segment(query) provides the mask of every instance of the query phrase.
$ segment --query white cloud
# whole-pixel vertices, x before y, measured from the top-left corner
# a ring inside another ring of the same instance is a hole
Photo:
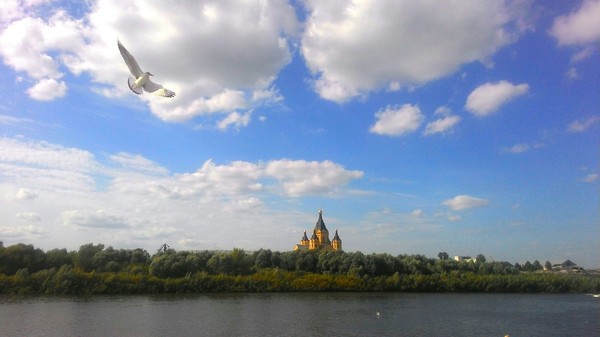
[[[594,43],[600,41],[600,1],[596,0],[585,0],[577,10],[569,14],[560,16],[555,19],[552,27],[549,33],[558,40],[559,45],[584,45]]]
[[[279,71],[291,61],[293,43],[299,27],[293,7],[283,0],[259,1],[186,2],[166,7],[162,1],[135,1],[99,0],[91,4],[81,18],[73,18],[64,11],[58,9],[49,16],[37,15],[48,11],[38,11],[33,4],[19,10],[23,2],[15,2],[0,14],[5,23],[5,27],[0,26],[0,54],[7,65],[35,80],[46,79],[59,80],[67,70],[76,75],[88,72],[93,82],[91,91],[113,96],[132,95],[124,82],[129,74],[116,46],[116,39],[120,39],[135,56],[143,69],[152,71],[162,83],[178,93],[173,100],[160,99],[149,95],[134,96],[149,105],[152,112],[163,120],[182,121],[203,115],[249,109],[282,99],[271,86]],[[49,93],[62,91],[46,91],[44,96],[37,87],[32,93],[34,98],[51,99]],[[66,87],[67,81],[60,83]]]
[[[518,144],[516,144],[506,150],[506,151],[514,154],[518,154],[523,153],[529,150],[530,150],[531,147],[528,144],[522,143]]]
[[[46,78],[48,79],[43,79],[27,90],[27,94],[32,98],[36,100],[43,101],[50,101],[65,96],[67,91],[67,87],[64,81],[59,82],[51,78]]]
[[[582,50],[576,53],[571,57],[571,61],[572,63],[576,63],[588,58],[594,53],[595,49],[594,47],[590,46],[586,47]]]
[[[582,120],[576,120],[569,124],[567,131],[575,133],[579,133],[584,132],[600,122],[600,116],[591,116]]]
[[[16,194],[16,199],[18,200],[25,201],[32,200],[38,197],[38,194],[28,189],[22,188],[20,188]]]
[[[0,196],[4,196],[0,214],[0,223],[15,222],[15,216],[24,221],[36,220],[34,214],[42,215],[37,223],[43,230],[30,232],[28,227],[7,227],[0,230],[14,241],[30,241],[37,235],[47,235],[43,246],[53,248],[66,246],[73,249],[86,242],[103,242],[121,246],[153,247],[166,242],[175,246],[182,239],[203,238],[210,232],[202,247],[185,247],[200,249],[229,249],[234,246],[256,249],[267,246],[273,249],[289,249],[291,243],[280,242],[272,243],[272,232],[291,232],[299,223],[304,227],[305,216],[288,210],[284,212],[270,209],[269,205],[305,197],[334,197],[354,193],[346,187],[352,181],[362,177],[364,172],[346,169],[339,164],[329,161],[310,161],[283,159],[255,163],[243,161],[220,164],[208,160],[198,169],[192,172],[172,173],[143,156],[122,152],[112,155],[104,155],[98,160],[88,151],[22,139],[0,138]],[[25,204],[24,200],[35,200]]]
[[[33,225],[27,225],[25,226],[4,226],[0,227],[0,234],[2,237],[15,238],[38,236],[42,235],[46,233],[42,227]]]
[[[309,68],[314,75],[314,88],[323,98],[342,103],[354,97],[366,95],[371,91],[386,88],[397,90],[402,87],[422,84],[442,77],[455,71],[463,64],[476,61],[486,62],[499,48],[515,40],[523,26],[520,20],[525,14],[526,8],[500,1],[473,2],[455,1],[437,2],[384,0],[373,2],[355,2],[310,0],[305,2],[308,13],[306,28],[303,34],[301,50]]]
[[[438,133],[446,133],[451,132],[454,127],[460,122],[461,118],[462,117],[454,115],[455,116],[446,116],[436,120],[428,123],[425,128],[424,135],[430,135]]]
[[[67,171],[89,172],[96,169],[97,165],[94,155],[86,151],[74,148],[69,148],[45,142],[39,142],[0,137],[0,163],[5,162],[19,163],[21,165],[29,167],[41,167],[54,168]]]
[[[445,200],[442,204],[456,211],[472,208],[485,206],[489,204],[489,201],[485,199],[479,198],[474,197],[466,195],[458,195],[453,198]]]
[[[451,116],[452,110],[446,106],[439,106],[435,111],[435,115],[440,115],[446,117]]]
[[[501,105],[517,97],[526,93],[529,89],[529,85],[524,83],[516,85],[506,81],[499,81],[501,82],[487,83],[481,85],[472,91],[468,96],[465,108],[476,116],[486,116],[491,114],[497,110]]]
[[[31,119],[25,118],[16,117],[8,115],[0,115],[0,124],[11,125],[23,124],[28,123],[35,123],[35,121]]]
[[[129,153],[122,152],[117,154],[109,157],[114,162],[120,164],[123,168],[135,171],[144,172],[151,174],[155,174],[164,175],[168,173],[168,170],[165,168],[160,166],[154,162],[140,155],[131,154]]]
[[[386,109],[378,111],[375,115],[377,121],[370,127],[370,132],[382,135],[395,136],[399,136],[416,131],[423,122],[424,118],[418,106],[415,106],[410,104],[406,104],[399,107],[397,106],[388,106]]]
[[[544,139],[540,140],[540,141],[532,143],[518,143],[508,148],[502,148],[501,151],[510,153],[515,154],[519,154],[524,153],[528,151],[541,148],[545,146],[547,145],[545,144]]]
[[[236,111],[231,113],[225,118],[216,124],[220,130],[224,130],[231,126],[233,126],[237,129],[244,127],[248,125],[250,121],[251,113],[247,112],[242,114]]]
[[[423,216],[423,210],[421,209],[416,209],[411,212],[411,216],[417,218]]]
[[[88,211],[74,210],[62,211],[61,220],[62,225],[73,228],[84,227],[94,228],[115,229],[126,228],[130,227],[127,223],[127,221],[121,217],[110,213],[104,210]]]
[[[274,178],[280,183],[285,194],[291,196],[316,195],[323,194],[327,195],[337,193],[339,189],[353,179],[362,178],[363,172],[359,171],[348,171],[341,166],[330,161],[318,162],[314,161],[310,162],[302,160],[292,160],[284,159],[269,162],[265,169],[265,174]]]
[[[20,212],[16,214],[16,217],[23,221],[30,222],[37,222],[41,221],[41,216],[38,214],[34,212]]]

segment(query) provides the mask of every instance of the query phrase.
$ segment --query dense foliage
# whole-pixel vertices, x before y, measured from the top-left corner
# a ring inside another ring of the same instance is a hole
[[[449,259],[448,253],[439,253],[439,260],[417,255],[364,254],[360,252],[323,251],[319,252],[280,252],[263,249],[250,253],[240,249],[229,251],[175,251],[171,249],[159,252],[153,256],[143,249],[116,249],[102,245],[87,244],[72,252],[56,249],[45,252],[30,245],[18,244],[5,248],[0,246],[0,293],[71,294],[215,292],[220,291],[430,291],[541,292],[600,292],[600,277],[596,275],[548,273],[535,271],[543,268],[539,262],[527,263],[523,267],[505,262],[487,262],[483,256],[479,256],[477,262],[459,262]]]

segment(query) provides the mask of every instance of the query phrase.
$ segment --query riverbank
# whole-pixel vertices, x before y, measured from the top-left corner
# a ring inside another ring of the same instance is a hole
[[[505,293],[600,293],[600,276],[550,273],[523,273],[507,275],[481,275],[470,272],[428,275],[404,275],[397,273],[391,276],[362,276],[290,272],[277,269],[265,269],[249,275],[227,275],[223,274],[211,275],[204,272],[200,272],[176,278],[162,278],[146,274],[139,274],[120,272],[88,272],[66,265],[58,269],[45,270],[30,274],[23,270],[10,276],[0,274],[0,294],[64,294],[85,295],[108,294],[144,294],[234,292],[379,292],[383,291],[402,292],[482,292]]]

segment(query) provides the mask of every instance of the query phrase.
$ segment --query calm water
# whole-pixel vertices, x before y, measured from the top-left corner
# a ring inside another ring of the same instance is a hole
[[[86,298],[76,297],[30,297],[0,296],[0,336],[7,336],[506,336],[600,336],[600,299],[587,295],[458,294],[352,293],[274,293],[270,294],[240,294],[144,296],[102,296]]]

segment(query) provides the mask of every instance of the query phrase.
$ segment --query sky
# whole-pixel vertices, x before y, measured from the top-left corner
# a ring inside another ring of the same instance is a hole
[[[337,229],[345,250],[367,253],[414,254],[484,255],[490,260],[514,262],[571,260],[586,268],[600,268],[600,1],[463,1],[323,1],[247,0],[195,1],[88,0],[7,0],[0,3],[0,240],[6,246],[22,242],[47,250],[57,248],[77,249],[85,243],[100,243],[117,248],[144,248],[153,254],[164,242],[176,250],[266,249],[288,251],[315,225],[320,209],[331,236]],[[153,74],[152,80],[177,93],[174,98],[132,93],[127,86],[128,69],[117,48],[117,39],[134,55],[142,69]]]

